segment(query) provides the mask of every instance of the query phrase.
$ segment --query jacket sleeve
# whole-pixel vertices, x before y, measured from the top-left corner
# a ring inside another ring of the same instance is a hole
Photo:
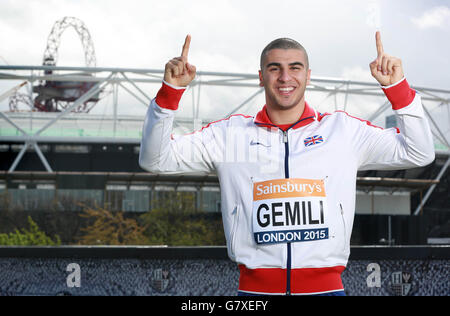
[[[185,90],[170,85],[164,82],[155,99],[152,100],[148,109],[144,123],[139,158],[139,165],[146,170],[155,173],[178,173],[201,172],[211,172],[214,168],[213,159],[211,155],[214,149],[212,144],[214,139],[211,129],[207,129],[189,134],[180,136],[175,136],[171,135],[173,127],[175,112],[178,108],[178,104]]]
[[[429,124],[424,112],[420,96],[413,88],[412,90],[404,77],[400,82],[388,87],[382,87],[384,92],[389,100],[396,115],[397,119],[398,128],[383,129],[372,125],[368,121],[359,122],[357,142],[357,149],[359,161],[359,166],[358,170],[378,170],[401,169],[424,166],[429,164],[435,159],[435,153],[433,140]]]

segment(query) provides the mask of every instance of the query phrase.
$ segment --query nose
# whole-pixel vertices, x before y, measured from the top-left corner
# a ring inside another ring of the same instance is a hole
[[[279,81],[282,82],[286,82],[290,81],[291,77],[288,70],[284,69],[281,69],[280,74],[278,78]]]

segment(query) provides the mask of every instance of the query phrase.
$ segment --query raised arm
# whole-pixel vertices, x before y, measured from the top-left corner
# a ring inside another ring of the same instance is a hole
[[[213,131],[208,129],[182,136],[172,136],[173,122],[178,105],[187,85],[195,78],[196,67],[188,63],[188,53],[192,36],[188,35],[183,46],[181,56],[171,59],[165,66],[164,81],[155,99],[151,101],[144,123],[139,159],[140,166],[145,170],[156,173],[212,172],[213,166],[212,152],[215,148]]]
[[[420,95],[410,87],[404,76],[402,62],[399,58],[388,55],[384,51],[380,33],[377,32],[375,38],[377,57],[370,65],[372,76],[379,82],[397,117],[398,129],[385,129],[377,128],[363,122],[359,122],[358,152],[360,156],[359,170],[377,169],[401,169],[424,166],[432,162],[435,156],[433,140],[429,124],[424,112]]]

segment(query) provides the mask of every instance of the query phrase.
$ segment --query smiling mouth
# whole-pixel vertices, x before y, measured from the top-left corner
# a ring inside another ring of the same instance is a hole
[[[295,89],[295,87],[280,87],[276,90],[278,90],[279,94],[286,96],[288,96],[292,94],[292,93]]]

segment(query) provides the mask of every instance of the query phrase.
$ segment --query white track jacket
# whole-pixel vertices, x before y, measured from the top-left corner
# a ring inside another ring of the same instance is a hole
[[[420,97],[404,79],[392,86],[382,87],[397,116],[398,128],[384,129],[340,111],[332,113],[319,113],[307,104],[303,114],[297,123],[282,129],[271,122],[264,107],[256,116],[235,115],[209,124],[194,133],[178,136],[171,135],[175,112],[184,90],[164,83],[157,96],[151,103],[144,123],[139,162],[142,168],[153,173],[217,173],[221,189],[221,210],[229,257],[240,265],[239,291],[266,294],[305,294],[324,293],[344,290],[340,275],[346,266],[350,251],[350,239],[355,211],[357,170],[403,169],[428,165],[434,160],[434,147],[430,128],[423,110]]]

